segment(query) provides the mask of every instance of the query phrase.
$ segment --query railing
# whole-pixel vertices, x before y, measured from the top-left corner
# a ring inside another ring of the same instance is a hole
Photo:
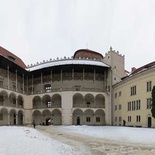
[[[21,109],[23,108],[23,105],[18,105],[11,103],[0,102],[0,106],[7,107],[22,108]]]
[[[106,89],[101,88],[103,89],[97,88],[55,88],[47,91],[45,90],[41,90],[35,91],[31,93],[29,93],[29,95],[32,94],[30,95],[36,94],[49,93],[54,92],[69,91],[88,91],[92,92],[90,91],[95,92],[107,92]]]
[[[80,104],[73,104],[73,108],[105,108],[105,105],[94,105]]]
[[[17,92],[23,94],[29,95],[38,94],[47,93],[54,92],[69,91],[86,91],[101,92],[107,92],[107,89],[103,87],[104,88],[90,88],[82,87],[82,85],[81,85],[78,87],[74,86],[76,87],[73,86],[72,88],[53,88],[50,90],[44,90],[42,89],[31,92],[29,91],[30,92],[26,92],[27,89],[25,88],[23,93],[23,90],[18,90],[20,89],[15,90],[14,88],[10,86],[9,89],[7,85],[0,85],[0,89],[1,88],[12,91]]]
[[[48,106],[46,105],[41,105],[39,106],[33,106],[33,109],[39,109],[52,108],[61,108],[61,105]]]

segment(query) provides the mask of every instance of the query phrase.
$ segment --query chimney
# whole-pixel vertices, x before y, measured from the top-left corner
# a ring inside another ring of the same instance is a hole
[[[136,69],[137,68],[133,67],[131,68],[131,72],[134,72]]]

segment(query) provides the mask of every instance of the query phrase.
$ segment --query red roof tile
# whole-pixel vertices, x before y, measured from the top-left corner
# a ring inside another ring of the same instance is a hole
[[[0,54],[10,60],[11,60],[19,66],[25,69],[26,67],[27,69],[27,67],[23,61],[18,57],[12,53],[0,46]]]

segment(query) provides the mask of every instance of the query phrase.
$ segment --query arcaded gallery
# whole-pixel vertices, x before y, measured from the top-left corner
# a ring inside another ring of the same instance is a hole
[[[123,108],[126,101],[121,102],[116,98],[115,94],[121,91],[123,87],[122,82],[126,81],[129,78],[124,68],[124,55],[119,54],[119,52],[115,51],[111,48],[104,56],[100,53],[87,49],[81,49],[74,52],[71,58],[68,57],[44,60],[35,64],[26,66],[22,59],[0,46],[0,125],[29,125],[34,120],[37,125],[48,125],[49,120],[52,120],[52,125],[123,125],[123,121],[128,117],[128,113],[125,113]],[[147,126],[147,122],[143,124],[137,121],[138,125]],[[118,112],[115,108],[121,104],[119,111]],[[129,111],[129,116],[132,115],[132,111]],[[122,98],[123,96],[123,91],[122,92]]]

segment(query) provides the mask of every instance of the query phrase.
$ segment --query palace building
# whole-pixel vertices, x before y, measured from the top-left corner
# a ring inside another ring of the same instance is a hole
[[[150,111],[151,101],[151,91],[154,84],[153,80],[155,73],[154,63],[151,63],[133,71],[127,75],[124,66],[124,56],[115,51],[111,48],[104,56],[100,53],[87,49],[81,49],[75,52],[71,58],[64,57],[63,59],[52,59],[28,66],[27,67],[20,58],[2,47],[0,47],[0,125],[30,125],[34,119],[36,124],[41,124],[48,125],[48,120],[52,120],[53,125],[118,125],[137,126],[152,127],[154,124]]]

